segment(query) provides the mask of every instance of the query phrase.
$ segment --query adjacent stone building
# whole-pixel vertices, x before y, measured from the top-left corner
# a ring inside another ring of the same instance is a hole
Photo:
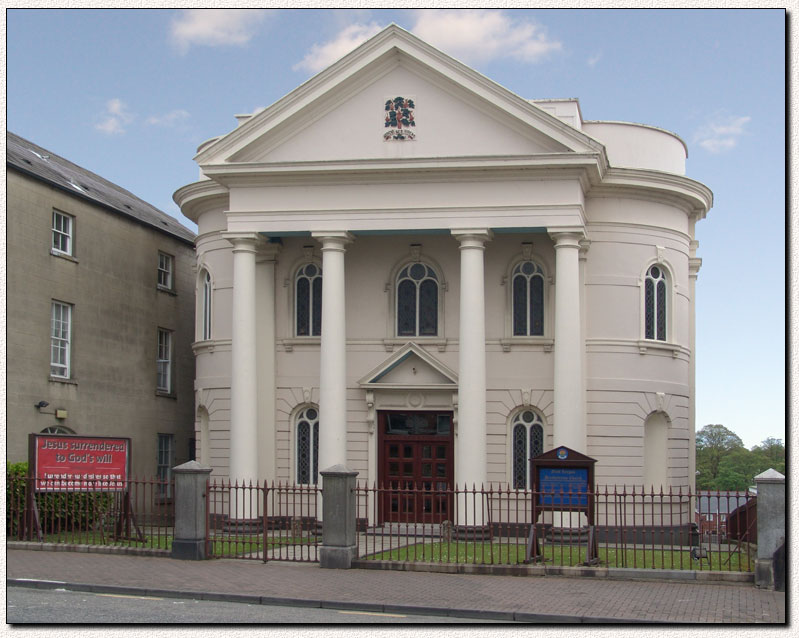
[[[694,229],[713,204],[710,189],[685,176],[686,144],[673,133],[643,124],[584,120],[577,99],[525,100],[393,24],[265,110],[238,117],[238,128],[199,147],[200,180],[174,194],[185,215],[198,223],[197,255],[196,426],[200,461],[222,477],[316,483],[321,470],[340,463],[358,472],[358,480],[470,485],[492,482],[522,488],[530,486],[529,457],[563,444],[597,459],[597,483],[686,487],[693,484],[695,282],[700,263]]]
[[[7,133],[7,377],[7,461],[26,461],[29,432],[131,437],[133,476],[167,476],[174,465],[193,457],[194,363],[191,345],[194,333],[194,234],[171,217],[110,182],[12,133]]]

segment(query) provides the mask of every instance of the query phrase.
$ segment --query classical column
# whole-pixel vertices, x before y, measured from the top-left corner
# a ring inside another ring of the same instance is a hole
[[[320,385],[319,400],[320,422],[318,467],[320,471],[336,465],[347,465],[346,367],[345,294],[345,267],[344,258],[346,245],[353,240],[351,234],[343,232],[316,232],[311,234],[322,244],[322,316],[320,358]]]
[[[579,267],[580,240],[583,236],[582,232],[572,231],[550,231],[550,235],[555,241],[556,262],[555,267],[554,401],[554,416],[553,439],[555,447],[563,445],[587,454],[587,443],[584,408],[583,342],[581,328]]]
[[[256,304],[256,314],[258,318],[257,345],[257,372],[258,388],[257,392],[258,436],[258,478],[272,481],[276,479],[276,459],[275,446],[276,385],[275,278],[275,265],[281,246],[277,243],[269,243],[261,244],[257,253],[256,280],[257,289]]]
[[[486,457],[486,385],[485,324],[484,267],[485,242],[492,238],[491,230],[486,229],[452,230],[453,235],[460,243],[460,280],[458,421],[455,459],[456,483],[459,487],[476,485],[478,489],[487,481]]]
[[[224,237],[233,244],[233,288],[232,329],[232,367],[231,380],[229,477],[234,481],[257,481],[258,475],[256,412],[257,382],[256,357],[256,292],[255,279],[258,236],[252,233],[225,233]],[[248,503],[243,499],[230,516],[238,518],[249,518]]]

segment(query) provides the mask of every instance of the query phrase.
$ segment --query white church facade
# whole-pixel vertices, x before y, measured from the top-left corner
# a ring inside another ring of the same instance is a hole
[[[518,489],[530,487],[529,458],[562,444],[596,459],[596,483],[682,488],[694,485],[694,428],[695,284],[699,267],[695,227],[713,205],[710,189],[685,176],[686,144],[669,131],[639,124],[583,120],[577,100],[524,100],[393,24],[268,108],[239,118],[238,128],[199,147],[200,180],[175,192],[183,214],[197,223],[196,418],[197,458],[219,477],[313,484],[323,469],[344,464],[369,483],[405,480],[463,485],[498,483]]]

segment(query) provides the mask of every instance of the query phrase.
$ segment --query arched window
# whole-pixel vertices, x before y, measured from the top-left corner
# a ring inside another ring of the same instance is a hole
[[[295,281],[295,324],[296,336],[321,336],[322,297],[322,270],[316,263],[309,263],[298,269]]]
[[[298,484],[318,484],[319,417],[318,409],[314,407],[308,407],[301,410],[296,416],[296,479]]]
[[[75,431],[68,427],[61,425],[55,425],[53,426],[49,426],[44,429],[40,432],[44,434],[67,435],[72,435],[76,434]]]
[[[513,487],[517,489],[524,489],[531,487],[530,466],[529,459],[544,453],[544,440],[543,419],[535,412],[528,409],[520,411],[514,418],[511,425],[513,469],[512,476]]]
[[[422,263],[416,262],[401,269],[397,278],[396,299],[397,336],[437,336],[438,329],[439,282],[435,271],[429,266]]]
[[[645,338],[662,341],[667,341],[667,281],[663,266],[656,264],[650,267],[646,274],[644,284],[644,308]]]
[[[532,261],[524,261],[516,266],[512,274],[513,336],[542,336],[544,332],[544,276],[542,268],[536,263]]]
[[[212,286],[210,274],[207,270],[204,270],[201,276],[202,287],[202,331],[201,336],[202,340],[207,340],[211,339],[211,334]]]

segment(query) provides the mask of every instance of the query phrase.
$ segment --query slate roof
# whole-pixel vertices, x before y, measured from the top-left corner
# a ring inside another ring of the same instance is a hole
[[[195,234],[175,219],[124,189],[81,167],[11,132],[7,132],[7,165],[68,192],[77,197],[93,202],[145,225],[174,236],[193,245]]]
[[[733,511],[742,505],[746,504],[747,500],[751,500],[752,497],[747,498],[742,492],[732,491],[719,491],[721,492],[703,493],[698,493],[697,506],[697,510],[701,514],[727,514]]]

